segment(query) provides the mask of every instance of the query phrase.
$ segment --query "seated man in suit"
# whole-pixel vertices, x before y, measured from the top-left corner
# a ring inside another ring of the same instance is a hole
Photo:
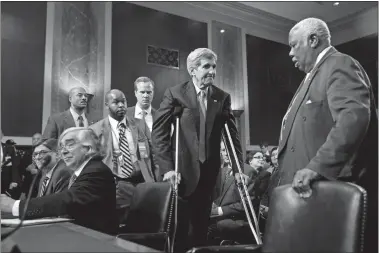
[[[73,171],[68,188],[61,192],[37,198],[31,199],[25,215],[26,219],[31,219],[47,217],[69,216],[75,220],[74,222],[80,225],[106,233],[113,234],[117,233],[118,223],[116,216],[116,212],[115,185],[113,175],[107,166],[101,161],[102,157],[100,153],[101,146],[98,138],[91,128],[74,128],[66,129],[62,134],[59,140],[59,144],[60,154],[67,167]],[[17,217],[22,214],[25,206],[25,201],[13,200],[5,195],[1,195],[1,211],[5,213],[12,213],[12,215]]]
[[[217,196],[212,205],[211,217],[213,222],[210,226],[208,231],[208,239],[212,240],[216,238],[220,238],[237,241],[243,241],[244,238],[250,238],[251,231],[248,224],[245,212],[235,180],[232,174],[231,164],[224,145],[225,144],[221,143],[221,154],[223,163],[221,168],[220,176],[216,185]],[[251,180],[247,185],[248,192],[250,196],[256,214],[258,213],[260,198],[267,187],[270,174],[266,171],[260,171],[259,163],[263,166],[263,160],[264,156],[261,152],[257,152],[253,156],[257,161],[257,166],[254,167],[244,164],[244,172]]]
[[[58,139],[63,131],[68,128],[73,127],[87,127],[92,124],[88,119],[85,111],[86,111],[88,100],[88,95],[85,89],[81,87],[73,87],[69,92],[69,96],[70,108],[63,112],[54,114],[49,117],[47,124],[43,133],[43,137],[47,139],[51,138]]]
[[[153,99],[154,95],[154,88],[155,84],[150,78],[146,77],[140,77],[135,80],[134,84],[135,94],[137,101],[136,105],[128,108],[127,115],[130,118],[134,118],[139,119],[144,121],[148,127],[149,139],[151,134],[154,118],[155,120],[156,109],[152,108],[151,103]]]
[[[108,91],[105,98],[105,105],[108,109],[109,113],[107,117],[91,126],[100,139],[100,143],[105,150],[105,156],[103,161],[112,171],[116,180],[117,187],[116,194],[116,200],[120,223],[123,223],[127,215],[131,203],[131,199],[136,185],[143,182],[156,182],[151,161],[151,149],[146,126],[143,127],[135,122],[134,118],[129,118],[126,114],[127,103],[124,93],[117,89]]]
[[[1,192],[3,193],[7,192],[9,194],[14,198],[19,198],[21,193],[22,173],[21,163],[22,159],[22,155],[23,153],[16,149],[16,144],[11,138],[5,142],[4,149],[3,160],[1,166]]]

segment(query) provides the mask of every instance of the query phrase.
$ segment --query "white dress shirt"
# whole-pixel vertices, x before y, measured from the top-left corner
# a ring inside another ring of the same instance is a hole
[[[83,113],[80,115],[73,110],[74,109],[70,107],[70,111],[73,117],[75,124],[76,127],[79,127],[79,122],[78,117],[81,116],[82,116],[83,120],[84,127],[88,127],[88,121],[85,115],[85,113]]]
[[[119,137],[120,139],[119,132],[119,125],[118,127],[119,122],[111,117],[112,116],[108,116],[112,131],[112,135],[113,151],[116,151],[121,152],[119,146]],[[133,137],[130,128],[129,128],[125,118],[121,121],[121,122],[125,124],[126,127],[125,132],[125,136],[128,142],[130,155],[131,155],[131,159],[132,163],[136,162],[137,160],[135,144],[133,140]],[[118,175],[121,175],[121,168],[118,168]]]
[[[207,100],[208,94],[209,86],[207,87],[203,90],[205,93],[205,99],[204,97],[205,102],[205,106],[207,109],[207,104],[208,98]],[[202,89],[201,89],[197,86],[194,84],[194,85],[196,92],[197,98],[199,101],[199,94]]]
[[[146,112],[145,119],[147,125],[150,131],[151,132],[152,132],[153,120],[152,114],[151,111],[152,109],[150,105],[149,108],[145,110],[144,110],[137,104],[136,103],[135,109],[135,113],[134,117],[139,119],[143,119],[143,111],[145,111]]]

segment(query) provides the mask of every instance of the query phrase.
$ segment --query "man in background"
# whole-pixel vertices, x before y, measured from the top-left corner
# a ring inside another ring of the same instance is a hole
[[[129,118],[135,118],[144,121],[148,127],[149,139],[151,134],[153,123],[156,115],[156,111],[151,105],[152,101],[154,97],[154,88],[155,84],[150,78],[146,77],[140,77],[135,80],[134,84],[135,94],[137,101],[136,105],[128,108],[127,114]]]
[[[70,90],[68,94],[69,96],[70,108],[63,112],[54,114],[49,117],[48,121],[43,133],[43,137],[46,139],[52,138],[54,139],[58,139],[61,133],[66,129],[72,127],[88,127],[92,122],[88,120],[88,116],[86,113],[88,102],[88,95],[85,89],[81,87],[75,87]]]
[[[128,213],[135,187],[139,183],[156,181],[154,171],[151,161],[152,154],[150,144],[148,137],[148,130],[145,122],[143,127],[135,122],[136,119],[127,117],[127,102],[125,96],[120,90],[114,89],[106,93],[105,100],[105,105],[108,109],[109,114],[107,117],[91,126],[90,126],[100,138],[100,142],[105,152],[105,156],[103,161],[111,170],[116,180],[117,187],[116,190],[116,202],[119,215],[120,223],[124,222]]]

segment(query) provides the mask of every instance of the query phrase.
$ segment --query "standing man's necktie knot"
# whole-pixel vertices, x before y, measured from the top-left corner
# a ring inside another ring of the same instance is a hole
[[[83,117],[81,116],[78,117],[79,127],[84,127]]]

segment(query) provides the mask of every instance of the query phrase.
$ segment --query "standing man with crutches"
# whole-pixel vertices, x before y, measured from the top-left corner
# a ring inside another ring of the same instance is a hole
[[[187,59],[187,68],[192,80],[188,82],[167,89],[153,125],[152,138],[153,145],[160,171],[163,180],[169,180],[174,183],[176,175],[178,177],[179,187],[179,195],[187,204],[185,210],[179,209],[179,217],[184,215],[186,221],[179,230],[185,230],[189,233],[178,240],[188,239],[185,243],[185,249],[197,246],[203,246],[206,242],[207,230],[212,203],[212,193],[220,167],[220,149],[221,133],[225,123],[229,126],[231,136],[239,162],[242,166],[242,154],[240,141],[231,107],[231,98],[229,94],[214,86],[217,56],[214,52],[206,48],[199,48],[190,53]],[[175,173],[174,159],[175,145],[175,135],[170,135],[171,125],[174,121],[173,111],[175,107],[182,107],[182,112],[180,118],[180,127],[174,131],[179,131],[178,156],[179,174]],[[237,181],[240,182],[240,176],[234,164],[233,169]],[[248,177],[243,175],[242,178],[247,181]]]

